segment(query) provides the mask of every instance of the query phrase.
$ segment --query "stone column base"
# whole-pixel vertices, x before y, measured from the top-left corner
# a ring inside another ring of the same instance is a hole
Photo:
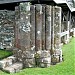
[[[51,63],[51,58],[50,51],[42,50],[41,51],[37,51],[37,53],[35,57],[36,59],[37,66],[42,67],[50,67]]]
[[[56,63],[62,62],[62,50],[55,50],[55,52],[51,57],[51,61],[54,66]]]

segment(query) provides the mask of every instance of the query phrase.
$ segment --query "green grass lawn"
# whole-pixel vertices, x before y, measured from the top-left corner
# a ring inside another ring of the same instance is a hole
[[[75,64],[75,53],[74,55],[75,49],[75,43],[74,45],[75,41],[75,38],[73,38],[69,44],[63,46],[62,49],[63,49],[64,61],[59,64],[52,66],[48,68],[28,68],[24,69],[18,73],[12,74],[10,74],[0,71],[0,75],[75,75],[75,71],[74,73],[75,67],[74,68]]]
[[[11,55],[12,55],[12,52],[11,51],[1,50],[0,51],[0,59],[2,59]]]

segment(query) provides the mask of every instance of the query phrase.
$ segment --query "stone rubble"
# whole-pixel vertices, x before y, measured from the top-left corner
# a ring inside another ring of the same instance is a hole
[[[5,71],[9,73],[14,73],[19,72],[22,68],[23,70],[23,64],[21,63],[15,62],[17,63],[15,63],[12,65],[3,69]]]
[[[22,68],[23,70],[23,63],[19,62],[18,63],[16,57],[12,56],[10,56],[2,60],[0,60],[0,69],[9,73],[14,73],[19,72]]]
[[[42,50],[44,51],[37,51],[36,57],[35,57],[38,64],[38,66],[43,67],[50,67],[51,63],[51,60],[50,51]]]
[[[12,56],[9,57],[2,60],[0,60],[0,68],[3,69],[7,67],[12,65],[12,64],[16,62],[16,57]]]
[[[12,65],[12,59],[11,59],[5,58],[7,59],[2,59],[4,60],[0,61],[0,68],[4,69],[6,67]]]

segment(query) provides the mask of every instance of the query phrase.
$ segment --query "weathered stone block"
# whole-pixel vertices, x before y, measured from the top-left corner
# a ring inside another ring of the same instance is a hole
[[[35,67],[35,58],[31,59],[24,59],[24,63],[23,61],[24,64],[24,67]]]
[[[40,57],[42,58],[42,57],[46,58],[44,57],[50,57],[50,51],[43,50]]]
[[[61,55],[62,54],[62,50],[57,49],[56,51],[55,49],[55,54],[57,55]]]
[[[39,58],[43,58],[50,57],[50,51],[42,50],[41,51],[37,51],[37,53],[39,56]]]
[[[11,67],[7,67],[3,69],[5,71],[9,73],[15,73],[15,69]]]
[[[23,51],[23,53],[21,54],[23,54],[25,58],[34,58],[35,52],[36,51],[31,51],[33,50],[29,51]]]
[[[51,57],[46,57],[48,58],[40,58],[39,61],[41,63],[50,64],[51,62]]]
[[[3,69],[5,71],[11,73],[15,73],[21,70],[22,68],[23,70],[23,64],[22,63],[18,63],[18,62],[10,66]]]
[[[54,57],[53,55],[51,59],[53,60],[51,60],[53,65],[55,65],[55,64],[60,62],[60,56],[58,55],[54,55]]]
[[[14,56],[9,56],[8,59],[12,59],[12,63],[15,63],[17,60],[18,59]]]
[[[0,61],[0,68],[4,69],[6,67],[12,65],[12,59],[7,58]]]
[[[51,63],[51,60],[50,51],[42,50],[41,51],[37,51],[36,58],[36,60],[37,66],[44,67],[49,67]]]

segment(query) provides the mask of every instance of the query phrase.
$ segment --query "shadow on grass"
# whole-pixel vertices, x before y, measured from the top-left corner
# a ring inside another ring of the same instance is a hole
[[[0,60],[1,60],[9,56],[13,55],[13,52],[12,51],[0,49]]]

